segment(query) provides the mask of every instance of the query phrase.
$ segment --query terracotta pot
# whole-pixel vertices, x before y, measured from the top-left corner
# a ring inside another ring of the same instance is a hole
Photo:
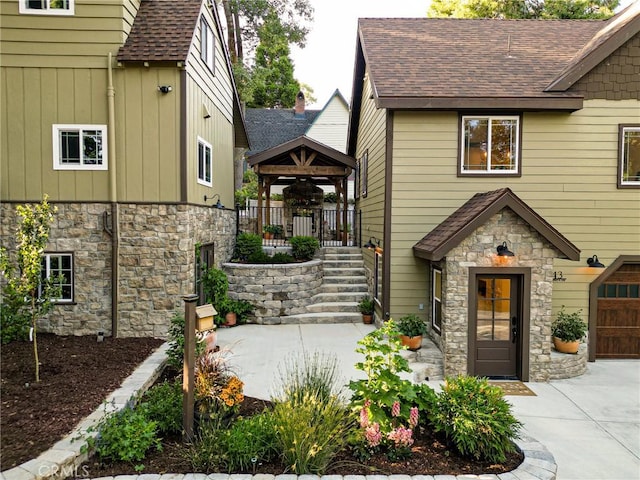
[[[557,337],[553,337],[554,346],[557,351],[561,353],[566,353],[575,354],[578,352],[580,341],[568,342],[563,341]]]
[[[269,239],[273,239],[273,233],[268,232],[264,232],[264,239],[271,240]]]
[[[422,335],[411,337],[404,335],[400,335],[400,338],[403,345],[407,346],[409,350],[417,350],[421,348],[422,339],[423,337]]]
[[[362,314],[363,323],[366,324],[372,324],[373,322],[373,314]]]
[[[237,314],[234,312],[230,312],[225,315],[225,322],[222,326],[228,327],[235,326],[237,321]]]

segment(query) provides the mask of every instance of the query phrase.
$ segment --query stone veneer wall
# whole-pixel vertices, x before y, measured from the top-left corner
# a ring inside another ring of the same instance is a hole
[[[228,277],[229,285],[229,296],[234,299],[246,300],[255,306],[254,314],[249,319],[249,323],[266,324],[281,324],[280,316],[300,314],[308,312],[306,307],[312,303],[312,297],[320,292],[323,274],[322,261],[317,258],[308,262],[293,264],[264,264],[260,265],[250,264],[224,263],[223,268]]]
[[[588,351],[587,344],[581,343],[577,354],[572,354],[560,353],[552,349],[551,352],[551,366],[549,380],[572,378],[584,374],[587,369]]]
[[[172,317],[176,309],[183,309],[182,295],[194,292],[195,279],[195,244],[215,243],[215,262],[218,267],[230,258],[235,244],[235,211],[183,204],[128,204],[119,204],[119,310],[118,337],[165,337]],[[40,321],[40,329],[62,335],[94,335],[99,330],[104,330],[106,335],[111,335],[111,267],[112,238],[104,229],[103,213],[111,214],[111,205],[104,203],[53,203],[58,209],[52,224],[48,252],[72,252],[74,257],[74,304],[56,306],[50,315]],[[0,207],[0,242],[10,251],[15,249],[15,231],[17,224],[16,204],[3,203]]]
[[[510,267],[531,267],[531,274],[529,347],[529,372],[531,381],[548,381],[551,375],[551,332],[553,259],[558,255],[554,248],[523,220],[509,209],[505,208],[476,230],[470,236],[449,252],[446,258],[446,267],[443,272],[443,317],[442,340],[446,375],[467,374],[468,336],[468,311],[469,267],[495,267],[496,246],[506,240],[509,247],[515,254],[509,266],[502,267],[507,274]]]

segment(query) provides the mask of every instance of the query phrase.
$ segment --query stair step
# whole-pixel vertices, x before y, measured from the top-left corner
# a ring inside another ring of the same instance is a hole
[[[338,301],[334,302],[320,302],[307,306],[307,310],[309,313],[330,312],[359,312],[358,306],[358,302],[341,302]]]
[[[356,260],[363,260],[363,258],[362,254],[358,253],[359,254],[352,253],[354,254],[336,254],[326,253],[328,254],[324,254],[324,259],[327,260],[345,259]]]
[[[365,277],[360,275],[354,276],[338,276],[333,275],[329,276],[323,276],[323,285],[332,284],[361,284],[365,285],[365,290],[366,288]]]
[[[332,282],[327,283],[325,282],[320,286],[321,294],[324,293],[328,294],[335,293],[343,292],[348,293],[358,293],[363,295],[367,295],[367,287],[366,283],[330,283]],[[357,281],[362,281],[362,279],[358,279]]]
[[[326,260],[326,258],[323,262],[323,267],[325,272],[330,269],[343,269],[364,268],[362,260],[339,259],[333,260]]]
[[[325,292],[317,294],[314,296],[313,300],[318,303],[337,302],[352,302],[359,303],[362,298],[367,294],[366,289],[362,289],[364,290],[352,292],[348,292],[341,290],[334,292]]]
[[[337,268],[324,268],[324,276],[335,277],[343,277],[356,276],[354,275],[365,277],[365,272],[364,267],[341,267]]]
[[[323,247],[323,253],[326,254],[361,254],[361,249],[358,247]]]
[[[327,323],[362,323],[362,316],[360,313],[352,312],[316,312],[314,313],[307,313],[280,317],[280,319],[282,324],[304,324]]]

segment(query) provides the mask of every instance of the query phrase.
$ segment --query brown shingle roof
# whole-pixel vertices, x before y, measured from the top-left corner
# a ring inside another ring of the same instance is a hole
[[[431,18],[399,19],[391,18],[368,18],[359,20],[359,32],[365,60],[368,66],[377,97],[381,99],[430,97],[434,98],[451,97],[547,97],[561,94],[544,93],[545,88],[586,43],[605,25],[603,21],[469,19]]]
[[[185,61],[191,44],[203,0],[145,0],[141,3],[131,31],[124,46],[119,50],[118,61]]]
[[[540,216],[508,188],[504,188],[494,191],[476,194],[463,205],[413,246],[414,255],[430,260],[437,261],[444,257],[453,248],[470,235],[473,231],[486,222],[489,218],[505,208],[509,208],[522,218],[561,253],[566,258],[573,260],[580,260],[580,250]]]

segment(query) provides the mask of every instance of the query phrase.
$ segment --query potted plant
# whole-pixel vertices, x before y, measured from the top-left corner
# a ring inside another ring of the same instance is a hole
[[[571,313],[564,312],[565,306],[563,305],[557,315],[551,326],[554,345],[555,349],[562,353],[577,353],[579,348],[580,340],[585,336],[587,329],[587,325],[582,320],[580,316],[581,310]]]
[[[363,323],[367,324],[371,324],[373,321],[373,315],[375,307],[375,304],[373,299],[367,295],[367,296],[363,297],[359,303],[358,308],[361,314],[363,319]]]
[[[423,336],[427,331],[426,326],[422,319],[415,314],[409,314],[400,318],[398,322],[398,331],[399,331],[402,344],[407,346],[409,350],[418,350],[421,346]]]
[[[281,226],[272,224],[268,224],[263,227],[264,238],[267,239],[272,239],[276,233],[281,233]]]

